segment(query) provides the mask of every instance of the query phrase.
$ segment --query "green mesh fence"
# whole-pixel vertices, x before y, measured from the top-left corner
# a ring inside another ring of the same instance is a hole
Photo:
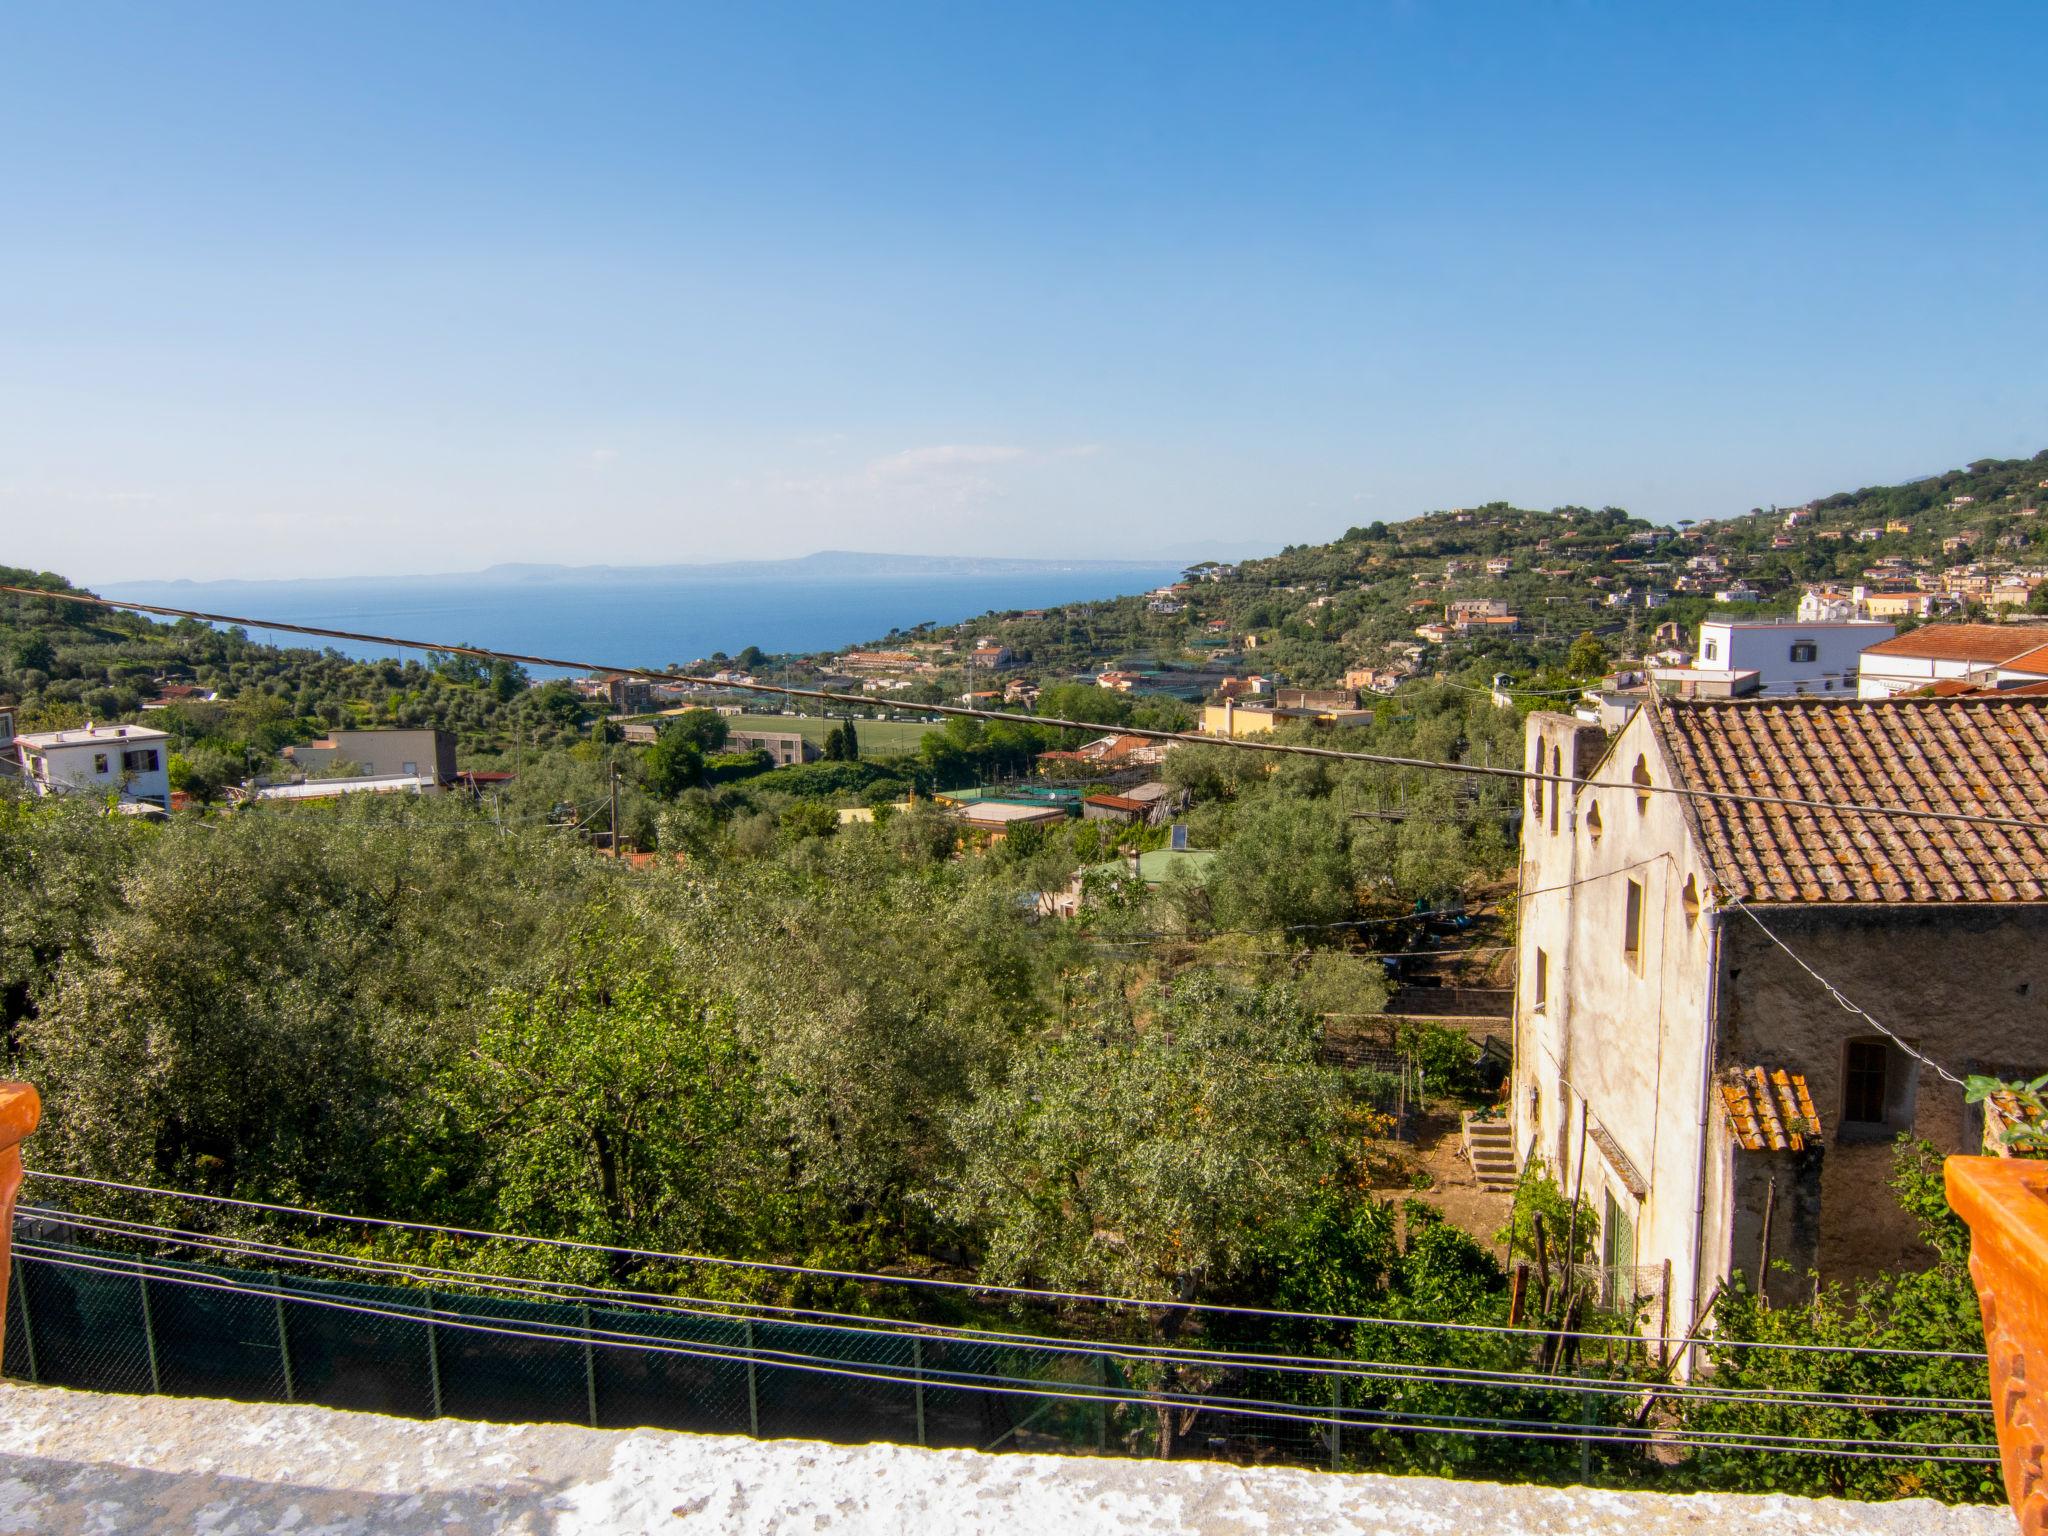
[[[17,1379],[86,1390],[312,1404],[418,1418],[448,1417],[966,1448],[1157,1455],[1567,1479],[1639,1479],[1648,1468],[1636,1408],[1644,1386],[1614,1359],[1565,1362],[1570,1378],[1532,1374],[1497,1340],[1426,1335],[1436,1370],[1385,1363],[1393,1339],[1360,1339],[1360,1357],[1277,1362],[1269,1352],[1285,1340],[1210,1335],[1208,1353],[1170,1358],[1105,1341],[969,1335],[897,1323],[815,1320],[491,1294],[488,1276],[436,1290],[183,1261],[80,1244],[70,1223],[27,1217],[18,1222],[0,1372]],[[1931,1450],[1992,1454],[1972,1420],[1914,1429]],[[1879,1440],[1900,1431],[1877,1412],[1861,1432]],[[1772,1457],[1769,1447],[1730,1446],[1714,1455]]]
[[[1039,1346],[765,1318],[682,1315],[658,1307],[620,1308],[381,1285],[136,1256],[39,1235],[32,1223],[16,1246],[2,1370],[15,1379],[101,1392],[154,1393],[311,1404],[405,1416],[642,1427],[854,1442],[881,1440],[937,1447],[1142,1452],[1156,1446],[1160,1413],[1144,1396],[1147,1368],[1083,1344]],[[1218,1410],[1177,1408],[1173,1433],[1189,1449],[1322,1462],[1328,1443],[1325,1430]]]

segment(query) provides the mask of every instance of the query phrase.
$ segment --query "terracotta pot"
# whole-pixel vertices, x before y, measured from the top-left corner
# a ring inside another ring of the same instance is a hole
[[[1989,1360],[1992,1399],[2006,1492],[2025,1536],[2048,1536],[2048,1368],[2048,1162],[2028,1159],[1956,1156],[1945,1160],[1945,1180],[1949,1203],[1972,1230],[1970,1270],[1979,1296]]]
[[[23,1172],[20,1144],[35,1130],[40,1118],[40,1100],[35,1088],[27,1083],[0,1081],[0,1350],[4,1350],[4,1338],[7,1315],[8,1287],[12,1272],[11,1245],[14,1211]]]

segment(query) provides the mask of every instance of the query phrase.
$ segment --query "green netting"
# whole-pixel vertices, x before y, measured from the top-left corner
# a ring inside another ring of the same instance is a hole
[[[580,1424],[987,1449],[1153,1452],[1168,1421],[1176,1444],[1201,1454],[1330,1464],[1332,1447],[1326,1428],[1219,1408],[1161,1405],[1148,1391],[1250,1396],[1279,1408],[1328,1404],[1329,1380],[1133,1361],[1091,1346],[922,1336],[850,1324],[680,1314],[674,1310],[529,1301],[457,1288],[436,1291],[178,1262],[75,1245],[58,1226],[26,1226],[16,1252],[2,1370],[19,1379],[111,1392],[152,1392],[305,1403],[405,1416]]]
[[[596,1383],[597,1422],[607,1427],[653,1427],[709,1433],[757,1433],[750,1409],[750,1376],[757,1376],[743,1360],[710,1358],[646,1349],[597,1347],[591,1351]],[[665,1315],[658,1312],[592,1310],[592,1327],[654,1335],[687,1349],[736,1354],[746,1349],[749,1335],[746,1323]]]
[[[40,1251],[16,1253],[2,1370],[20,1379],[112,1392],[153,1392],[306,1403],[416,1417],[446,1416],[810,1438],[847,1443],[882,1440],[938,1446],[1095,1449],[1113,1446],[1131,1407],[997,1390],[990,1377],[1095,1393],[1116,1378],[1092,1350],[1030,1350],[1004,1344],[906,1336],[858,1326],[680,1315],[672,1311],[536,1302],[461,1291],[436,1292],[124,1255],[52,1240],[46,1231],[32,1235]],[[659,1343],[608,1340],[619,1333]]]

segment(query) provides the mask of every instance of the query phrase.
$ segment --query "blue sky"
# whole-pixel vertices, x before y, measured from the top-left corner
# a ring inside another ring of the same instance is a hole
[[[1031,555],[1123,555],[1324,538],[1351,524],[1488,499],[1624,505],[1658,519],[1710,516],[2048,447],[2048,11],[2040,6],[1451,4],[894,6],[66,4],[7,10],[0,38],[0,559],[91,579],[308,575],[463,569],[508,559],[611,563],[793,554],[824,547]]]

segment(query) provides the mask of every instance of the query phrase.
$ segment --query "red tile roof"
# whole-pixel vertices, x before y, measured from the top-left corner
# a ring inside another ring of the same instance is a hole
[[[1118,734],[1101,755],[1106,761],[1125,756],[1154,747],[1157,743],[1151,738]]]
[[[1728,1069],[1719,1075],[1718,1084],[1730,1129],[1739,1146],[1748,1151],[1802,1151],[1807,1137],[1819,1139],[1823,1131],[1805,1076],[1779,1069],[1772,1073],[1758,1067]]]
[[[1149,810],[1148,802],[1114,794],[1096,794],[1085,797],[1084,803],[1134,813],[1143,813]]]
[[[1924,626],[1870,646],[1863,654],[1888,655],[2005,665],[2030,656],[2048,671],[2048,627],[1980,624],[1942,624]]]
[[[2048,698],[1991,696],[1880,700],[1653,701],[1650,721],[1680,786],[1795,798],[1961,812],[2048,822]],[[1891,902],[1964,903],[2048,900],[2048,831],[1687,798],[1684,807],[1720,889],[1740,899],[1761,902]]]
[[[1995,695],[2001,697],[2035,697],[2048,696],[2048,680],[2037,682],[2013,685],[2001,688],[1995,685],[1957,678],[1940,680],[1926,689],[1914,690],[1914,696],[1954,697]]]

